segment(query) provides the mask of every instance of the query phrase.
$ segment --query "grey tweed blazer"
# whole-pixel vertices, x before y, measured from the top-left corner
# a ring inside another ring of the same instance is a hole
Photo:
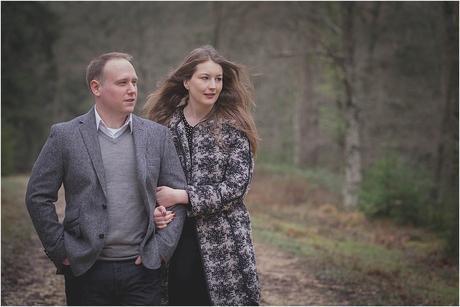
[[[89,112],[70,121],[53,125],[49,136],[36,161],[27,187],[26,204],[32,221],[47,254],[57,268],[57,273],[62,273],[62,262],[67,257],[70,262],[73,273],[78,276],[86,272],[96,261],[104,245],[104,235],[108,229],[108,217],[106,201],[106,187],[100,147],[97,135],[95,115],[93,107]],[[153,211],[156,203],[155,188],[162,185],[185,190],[186,182],[184,174],[168,129],[151,121],[143,119],[133,114],[132,122],[136,159],[137,183],[141,190],[142,199],[149,217],[148,227],[140,248],[144,266],[151,269],[159,268],[162,260],[168,261],[172,255],[181,234],[185,213],[184,206],[177,206],[173,209],[176,213],[176,217],[164,230],[155,230],[153,219]],[[59,223],[54,204],[58,198],[58,189],[64,184],[66,206],[63,224]]]

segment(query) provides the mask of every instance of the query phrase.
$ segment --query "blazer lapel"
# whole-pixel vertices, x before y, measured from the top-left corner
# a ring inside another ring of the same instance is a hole
[[[146,149],[148,136],[146,134],[146,130],[144,129],[144,125],[143,121],[133,114],[132,121],[133,119],[132,128],[133,138],[135,147],[136,161],[136,170],[138,182],[140,188],[140,192],[147,210],[148,210],[149,214],[153,211],[151,207],[152,204],[149,203],[147,194],[146,177],[146,172],[147,168],[146,161]],[[148,187],[152,189],[154,187]]]
[[[94,168],[97,176],[101,185],[103,192],[107,198],[106,184],[103,164],[97,132],[95,115],[94,106],[80,121],[80,132]]]

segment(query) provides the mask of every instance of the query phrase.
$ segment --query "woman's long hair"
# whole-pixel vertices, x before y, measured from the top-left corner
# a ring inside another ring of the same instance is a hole
[[[159,88],[149,95],[143,111],[145,116],[152,120],[164,125],[168,124],[172,116],[183,99],[188,96],[188,92],[184,86],[184,80],[190,80],[195,71],[198,64],[211,60],[222,67],[223,73],[223,88],[213,108],[207,118],[214,118],[219,122],[224,122],[228,123],[244,133],[247,137],[251,146],[251,151],[255,154],[257,147],[258,135],[253,117],[251,113],[252,109],[255,105],[253,97],[253,88],[245,67],[227,60],[222,56],[211,46],[207,45],[194,50],[188,55],[180,66],[171,73],[162,83]]]

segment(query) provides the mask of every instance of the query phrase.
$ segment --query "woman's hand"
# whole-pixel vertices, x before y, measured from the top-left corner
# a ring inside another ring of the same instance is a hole
[[[165,207],[161,206],[157,206],[154,211],[154,221],[157,229],[162,229],[166,227],[174,218],[176,214],[172,211],[168,211]]]
[[[185,190],[175,189],[165,186],[161,186],[156,188],[156,200],[158,204],[159,205],[164,207],[167,208],[177,204],[187,204],[188,202],[188,196],[186,191]]]

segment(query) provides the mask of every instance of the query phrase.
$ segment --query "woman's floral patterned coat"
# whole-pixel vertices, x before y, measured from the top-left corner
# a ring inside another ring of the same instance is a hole
[[[204,269],[211,301],[214,305],[249,305],[260,304],[260,292],[252,240],[249,214],[243,202],[243,198],[247,193],[252,176],[254,162],[247,137],[237,129],[227,124],[222,125],[221,133],[217,135],[212,120],[201,122],[193,128],[193,148],[189,148],[182,115],[180,107],[171,118],[169,125],[178,154],[187,178],[188,186],[187,190],[189,197],[188,215],[196,218],[197,231]]]

